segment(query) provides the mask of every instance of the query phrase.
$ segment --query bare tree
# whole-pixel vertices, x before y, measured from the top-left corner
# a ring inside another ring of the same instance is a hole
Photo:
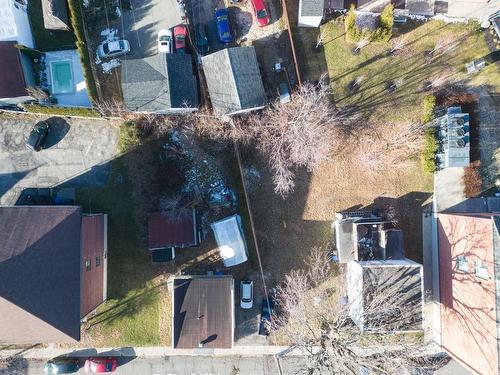
[[[305,270],[294,270],[285,276],[283,281],[277,288],[276,294],[277,312],[273,317],[276,333],[285,338],[292,347],[300,349],[306,353],[308,360],[304,372],[308,374],[317,374],[326,372],[334,374],[359,374],[362,367],[376,374],[404,374],[419,366],[434,368],[440,366],[441,362],[429,357],[418,338],[408,336],[385,329],[388,324],[403,330],[414,322],[414,311],[410,308],[401,308],[402,303],[409,303],[397,287],[389,283],[382,293],[366,301],[364,308],[365,321],[369,321],[371,330],[376,333],[362,332],[350,317],[350,300],[345,298],[345,288],[341,280],[346,275],[343,268],[336,277],[328,259],[328,252],[314,248],[307,262],[309,268]]]
[[[403,35],[395,39],[393,39],[392,44],[390,51],[391,54],[395,54],[401,51],[402,51],[408,47],[408,41],[409,37],[407,35]]]

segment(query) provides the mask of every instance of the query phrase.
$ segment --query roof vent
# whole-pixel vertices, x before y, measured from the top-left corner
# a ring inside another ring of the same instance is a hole
[[[465,132],[463,128],[459,128],[457,129],[456,130],[456,134],[461,137],[464,136]]]
[[[456,121],[459,126],[463,126],[464,124],[464,119],[462,118],[457,118]]]
[[[457,147],[465,147],[466,143],[464,139],[465,138],[460,138],[456,140],[456,143]]]

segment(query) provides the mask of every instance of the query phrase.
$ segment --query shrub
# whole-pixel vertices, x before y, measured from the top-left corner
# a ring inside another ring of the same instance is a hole
[[[467,198],[478,196],[482,190],[482,177],[480,173],[480,162],[475,162],[464,168],[464,174],[463,178],[464,186],[464,193]]]
[[[83,0],[68,0],[68,5],[70,12],[70,17],[72,28],[77,39],[76,46],[79,52],[81,63],[89,97],[94,102],[99,101],[96,85],[93,74],[91,64],[88,47],[87,47],[84,29],[83,16],[84,16],[81,12],[83,6],[81,2]]]
[[[97,118],[101,117],[99,113],[91,108],[73,107],[50,106],[46,106],[38,104],[23,104],[22,106],[27,112],[47,114],[53,115],[68,116],[76,116]]]
[[[434,119],[434,111],[436,104],[436,98],[434,95],[430,94],[425,96],[422,105],[422,115],[421,119],[422,123],[426,124]]]
[[[121,126],[120,129],[119,144],[119,148],[121,152],[125,152],[136,146],[141,145],[141,130],[137,123],[133,121],[124,121]]]
[[[378,30],[380,30],[380,40],[388,41],[391,37],[392,33],[392,29],[394,24],[394,5],[388,4],[383,10],[380,16],[380,25]]]
[[[438,150],[438,143],[436,138],[435,129],[433,128],[427,128],[424,134],[424,148],[422,154],[422,159],[423,169],[425,172],[432,173],[436,170],[436,154]]]
[[[351,4],[350,10],[348,11],[344,21],[345,25],[345,31],[347,36],[347,40],[350,41],[356,41],[360,39],[362,32],[356,25],[356,18],[355,5]]]
[[[351,4],[350,10],[348,11],[344,20],[345,25],[346,39],[351,42],[355,42],[361,39],[367,39],[373,42],[382,41],[388,42],[392,35],[392,29],[394,22],[394,7],[391,3],[385,7],[379,18],[379,27],[374,31],[364,28],[362,29],[356,26],[356,13],[354,4]]]

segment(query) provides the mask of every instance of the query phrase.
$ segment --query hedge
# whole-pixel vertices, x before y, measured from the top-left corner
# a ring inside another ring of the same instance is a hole
[[[423,124],[425,124],[433,120],[434,118],[434,111],[436,104],[436,98],[434,95],[430,94],[424,97],[422,105],[422,115],[421,120]]]
[[[76,116],[98,118],[102,116],[96,111],[90,108],[74,107],[48,106],[37,104],[23,104],[22,106],[27,112],[47,114],[53,115],[66,116]]]
[[[436,137],[435,128],[427,128],[424,134],[424,148],[422,154],[422,158],[423,170],[427,172],[431,173],[435,172],[436,168],[436,154],[438,150],[438,142]]]
[[[81,0],[68,0],[68,5],[70,12],[70,17],[72,28],[77,39],[76,46],[79,52],[81,63],[89,97],[93,102],[97,102],[99,98],[92,70],[88,47],[87,47],[84,29],[84,24],[82,11],[83,7]]]
[[[124,121],[120,127],[119,144],[118,144],[120,152],[126,152],[136,146],[141,145],[141,131],[137,123],[133,121]]]
[[[356,16],[355,5],[352,4],[344,19],[345,31],[347,36],[347,40],[351,42],[355,42],[363,39],[367,39],[373,42],[389,41],[392,35],[392,30],[394,22],[394,7],[392,4],[388,4],[383,10],[379,17],[379,27],[374,31],[366,29],[360,29],[356,24]]]

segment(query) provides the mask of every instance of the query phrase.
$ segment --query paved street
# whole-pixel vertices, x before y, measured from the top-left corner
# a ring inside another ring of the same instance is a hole
[[[0,204],[14,204],[23,188],[32,187],[44,188],[53,186],[86,172],[85,178],[81,182],[90,185],[99,185],[106,182],[108,167],[95,168],[100,164],[104,164],[117,154],[117,146],[119,131],[117,127],[111,125],[108,121],[92,119],[76,119],[51,117],[49,121],[52,126],[51,131],[46,141],[46,148],[39,152],[34,152],[26,148],[25,143],[32,127],[36,122],[48,118],[24,114],[8,115],[4,114],[0,119]]]
[[[232,357],[182,356],[173,356],[171,357],[136,358],[130,357],[122,357],[119,361],[120,365],[116,371],[116,375],[238,375],[276,375],[280,374],[277,363],[273,356],[246,357],[236,356]],[[34,375],[43,374],[44,361],[20,359],[16,362],[13,362],[5,368],[0,367],[0,375]],[[289,374],[296,374],[301,368],[300,363],[304,360],[299,357],[288,357],[279,361],[284,375]],[[85,374],[84,370],[80,369],[77,374]]]

